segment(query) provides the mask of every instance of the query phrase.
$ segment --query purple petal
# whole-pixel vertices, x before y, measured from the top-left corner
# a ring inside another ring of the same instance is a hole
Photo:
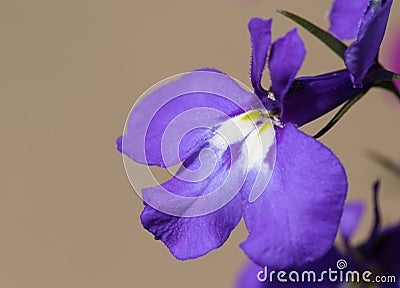
[[[300,126],[319,118],[338,106],[361,93],[364,89],[368,89],[373,84],[373,77],[367,77],[363,89],[354,88],[349,76],[349,70],[341,70],[334,72],[316,76],[298,78],[293,83],[292,87],[284,98],[283,106],[281,114],[281,120],[285,123],[290,122]]]
[[[224,120],[250,109],[259,109],[263,106],[256,95],[246,91],[227,75],[208,71],[197,71],[185,74],[177,80],[162,86],[151,93],[140,102],[131,112],[127,122],[126,135],[117,140],[118,149],[137,162],[165,167],[174,165],[184,160],[207,141],[215,128]]]
[[[224,152],[210,146],[206,150],[200,151],[187,159],[179,172],[172,179],[157,187],[143,189],[143,197],[146,206],[141,216],[143,226],[153,234],[157,240],[161,240],[177,259],[185,260],[199,257],[221,246],[226,240],[231,232],[237,225],[242,215],[240,194],[238,193],[244,180],[239,162],[234,160],[234,156],[229,148]],[[163,198],[162,190],[171,193],[176,197]],[[201,216],[191,217],[202,214],[197,212],[209,209],[209,214],[205,213]],[[212,168],[211,173],[203,174]],[[182,217],[176,215],[184,215]]]
[[[392,0],[383,0],[379,1],[372,1],[363,17],[356,41],[352,43],[345,53],[345,62],[346,66],[351,73],[351,78],[355,86],[356,87],[361,88],[363,84],[362,82],[369,69],[374,62],[384,36],[392,2]]]
[[[364,203],[360,201],[355,201],[347,203],[344,207],[342,218],[340,224],[340,230],[341,234],[346,242],[350,241],[357,228],[358,228],[362,218],[364,210]]]
[[[278,39],[272,44],[269,62],[269,67],[272,84],[272,90],[276,99],[278,99],[282,104],[284,96],[285,96],[303,62],[306,52],[303,41],[302,40],[297,33],[297,29],[295,27],[284,36]]]
[[[146,206],[141,216],[141,220],[144,227],[154,235],[156,240],[161,240],[167,246],[170,251],[177,259],[184,260],[192,259],[202,256],[210,251],[219,247],[226,241],[229,236],[231,231],[236,227],[241,217],[240,202],[237,198],[226,206],[219,210],[207,215],[196,217],[182,217],[172,216],[158,211],[149,206]]]
[[[338,38],[342,40],[348,40],[356,38],[360,24],[362,18],[366,10],[370,0],[335,0],[332,5],[332,7],[329,16],[330,21],[330,25],[329,32]]]
[[[271,42],[271,31],[272,19],[265,20],[258,18],[252,18],[249,23],[248,27],[250,34],[252,50],[251,71],[251,79],[252,85],[257,95],[263,95],[267,93],[263,88],[261,84],[262,76],[265,67],[269,49]]]
[[[210,251],[219,247],[226,241],[229,236],[231,231],[236,227],[241,217],[240,202],[237,198],[221,209],[210,214],[197,217],[182,217],[172,216],[158,211],[147,205],[142,213],[141,218],[143,226],[153,234],[156,240],[161,240],[175,257],[180,260],[186,260],[196,258],[202,256]]]
[[[338,158],[326,147],[311,137],[302,133],[289,123],[283,128],[277,130],[277,151],[275,168],[270,183],[259,199],[252,203],[247,203],[244,207],[244,219],[249,232],[247,240],[240,245],[249,257],[258,264],[271,266],[279,269],[294,266],[299,266],[323,256],[333,244],[337,231],[347,190],[347,181],[345,171]]]

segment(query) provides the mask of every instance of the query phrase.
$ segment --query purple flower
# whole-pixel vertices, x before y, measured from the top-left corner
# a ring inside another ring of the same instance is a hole
[[[271,45],[271,21],[254,18],[249,23],[252,47],[251,80],[255,94],[246,91],[225,74],[213,70],[192,72],[154,91],[137,106],[130,114],[125,135],[117,140],[118,150],[139,163],[164,167],[170,167],[183,161],[183,165],[173,178],[159,186],[143,189],[145,208],[141,216],[142,225],[166,245],[177,259],[185,260],[199,257],[222,245],[243,216],[249,233],[248,237],[240,246],[253,261],[261,265],[267,264],[276,267],[298,266],[322,256],[331,248],[337,231],[347,190],[347,182],[345,172],[338,158],[324,145],[298,130],[292,122],[280,122],[279,115],[282,111],[285,97],[305,56],[304,46],[295,29],[278,39]],[[260,83],[267,59],[272,83],[271,91],[265,90]],[[298,117],[303,117],[301,111],[296,111]]]
[[[345,273],[348,271],[357,271],[360,275],[365,271],[370,271],[373,273],[368,278],[374,282],[375,276],[385,276],[387,283],[376,284],[363,282],[360,276],[359,286],[355,286],[355,281],[351,283],[345,280],[350,287],[359,287],[396,288],[400,287],[400,223],[391,227],[381,230],[380,225],[380,213],[377,201],[378,195],[379,181],[374,186],[374,200],[375,220],[369,238],[363,243],[357,247],[352,247],[351,240],[361,221],[364,210],[364,203],[359,201],[350,202],[345,205],[340,225],[340,232],[345,244],[345,252],[340,252],[335,246],[323,257],[294,270],[297,274],[301,275],[305,271],[315,271],[317,280],[320,278],[322,271],[328,271],[330,268],[334,270],[339,267],[339,263],[345,261],[346,270],[340,269]],[[304,287],[308,284],[313,287],[338,287],[346,287],[342,281],[331,281],[328,277],[324,277],[322,282],[315,281],[283,282],[270,274],[274,269],[270,269],[248,262],[242,269],[239,275],[236,283],[238,288],[287,287]],[[285,270],[287,279],[291,269]],[[390,279],[386,276],[395,276],[396,280]],[[268,275],[264,275],[266,270]]]
[[[375,62],[385,31],[392,3],[392,0],[354,0],[350,1],[344,0],[334,0],[329,18],[331,25],[329,31],[338,38],[344,40],[356,39],[345,52],[344,59],[347,68],[350,72],[351,79],[357,89],[363,87],[363,80]]]

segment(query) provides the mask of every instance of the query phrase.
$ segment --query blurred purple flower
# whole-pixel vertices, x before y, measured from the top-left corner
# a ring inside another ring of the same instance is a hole
[[[377,287],[400,287],[400,222],[399,224],[382,229],[381,224],[381,215],[378,202],[379,190],[380,183],[377,181],[374,186],[373,193],[374,217],[374,221],[369,238],[362,244],[356,248],[352,248],[349,242],[345,240],[346,246],[348,247],[347,252],[354,266],[361,269],[374,271],[376,275],[392,275],[396,277],[397,281],[397,286],[393,283],[388,283]],[[348,218],[344,218],[342,222],[347,223],[352,220]]]
[[[329,277],[324,277],[322,282],[301,281],[296,283],[290,281],[286,282],[278,281],[275,274],[275,279],[269,274],[273,271],[273,267],[267,267],[268,276],[263,275],[265,268],[250,262],[245,265],[238,276],[236,284],[236,288],[275,288],[282,287],[299,288],[307,286],[326,288],[355,287],[400,288],[400,224],[380,230],[380,212],[378,206],[378,197],[379,181],[374,184],[374,200],[375,220],[369,237],[364,243],[357,247],[352,247],[350,242],[362,219],[364,208],[364,203],[357,201],[350,202],[345,205],[340,225],[340,232],[345,244],[345,251],[341,252],[334,247],[323,257],[294,270],[301,274],[305,271],[315,271],[317,280],[323,271],[327,271],[329,268],[335,269],[339,261],[346,260],[347,271],[357,271],[361,273],[364,271],[371,271],[373,275],[368,278],[372,281],[375,276],[394,276],[397,282],[393,282],[391,278],[387,283],[358,283],[354,283],[347,282],[347,287],[344,282],[334,281],[330,281]],[[257,279],[261,274],[266,281],[262,282]],[[284,270],[288,275],[292,270]]]
[[[251,94],[241,88],[222,73],[196,73],[182,78],[156,90],[141,102],[130,114],[127,127],[127,134],[117,140],[118,150],[137,162],[164,167],[175,165],[183,160],[183,166],[173,178],[159,186],[143,189],[145,208],[141,216],[143,226],[166,245],[175,257],[182,260],[197,258],[222,245],[243,216],[249,233],[248,237],[240,246],[253,261],[261,265],[271,265],[279,268],[302,265],[324,255],[332,246],[338,227],[347,190],[347,181],[344,169],[339,160],[328,148],[313,138],[303,133],[292,123],[279,118],[279,112],[283,113],[285,97],[305,56],[305,48],[295,28],[271,44],[271,21],[254,18],[249,23],[252,48],[251,81],[257,98],[263,103],[262,107],[255,105]],[[226,205],[210,213],[195,217],[186,217],[186,211],[191,209],[195,201],[185,206],[180,203],[157,203],[166,206],[172,206],[180,208],[172,216],[150,206],[148,202],[163,189],[182,197],[201,197],[211,195],[231,172],[235,178],[245,178],[243,185],[232,182],[219,194],[230,193],[238,187],[238,191]],[[167,129],[172,131],[172,136],[181,134],[182,126],[170,126],[170,122],[180,114],[201,107],[213,108],[208,111],[192,115],[189,121],[184,122],[187,133],[179,145],[179,153],[168,153],[174,136],[164,151],[162,141]],[[216,166],[210,176],[200,181],[186,181],[181,178],[211,161],[206,157],[201,159],[201,151],[210,150],[216,155]],[[269,172],[273,173],[270,180],[255,201],[250,201],[252,190],[258,186],[258,179],[266,179]],[[272,83],[271,91],[265,90],[260,83],[267,59]],[[271,137],[275,133],[276,157],[274,171],[270,164]],[[213,116],[210,111],[220,110],[230,117],[222,120]],[[203,122],[207,129],[189,129],[192,122]],[[198,92],[180,97],[168,98],[189,90]],[[165,101],[165,105],[154,114],[158,101]],[[233,126],[242,126],[243,135],[236,134]],[[225,134],[228,143],[221,142],[219,133]],[[299,111],[291,118],[301,117],[306,111]],[[247,154],[242,151],[247,144],[251,150]],[[272,122],[268,117],[271,112],[276,116]],[[254,126],[247,126],[249,118]],[[228,95],[224,99],[215,95]],[[149,128],[142,124],[150,122]],[[262,140],[257,144],[259,136]]]
[[[397,30],[396,33],[398,34],[393,35],[391,38],[390,57],[389,59],[390,61],[388,66],[396,73],[400,73],[400,34]],[[400,90],[400,80],[399,80],[394,81],[394,82],[398,89]]]

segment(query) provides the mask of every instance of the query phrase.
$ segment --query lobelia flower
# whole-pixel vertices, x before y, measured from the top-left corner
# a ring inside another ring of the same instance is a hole
[[[297,129],[295,125],[278,115],[290,115],[282,104],[305,55],[305,48],[295,28],[271,44],[271,21],[254,18],[248,24],[252,46],[251,81],[255,94],[248,92],[223,73],[208,69],[191,73],[154,91],[133,110],[128,119],[126,133],[117,140],[118,150],[137,162],[164,167],[170,167],[183,161],[183,165],[173,178],[159,186],[143,189],[144,209],[141,216],[143,226],[163,242],[177,259],[185,260],[199,257],[222,245],[243,216],[249,235],[240,246],[250,259],[261,265],[267,264],[276,267],[298,266],[322,256],[331,248],[337,231],[347,190],[347,181],[344,169],[337,157],[321,143]],[[270,50],[268,63],[272,85],[271,91],[266,91],[261,84],[262,75]],[[193,176],[193,172],[204,166],[216,168],[206,177]],[[185,116],[183,121],[171,121],[188,112],[189,118]],[[177,153],[172,147],[177,140],[181,141]],[[213,158],[206,153],[212,152]],[[222,112],[222,116],[215,111]],[[148,127],[143,123],[150,123]]]
[[[347,69],[340,70],[316,76],[302,77],[295,79],[283,102],[284,111],[288,111],[288,115],[283,114],[282,117],[287,121],[292,122],[300,126],[325,114],[348,100],[368,91],[378,79],[384,78],[384,71],[382,67],[376,60],[385,31],[390,11],[392,0],[334,0],[330,14],[330,33],[342,40],[356,39],[345,52],[344,61]]]
[[[346,281],[344,276],[344,282],[340,282],[339,276],[337,281],[331,281],[325,276],[322,282],[314,281],[307,281],[312,283],[312,287],[328,288],[333,287],[341,288],[348,287],[400,288],[400,223],[396,225],[381,230],[380,223],[380,213],[378,205],[378,196],[379,182],[376,182],[373,188],[374,220],[370,235],[367,240],[357,247],[352,247],[351,240],[361,221],[364,210],[364,203],[360,201],[353,201],[345,204],[340,226],[340,233],[344,242],[345,250],[342,252],[334,246],[324,257],[298,268],[295,271],[300,275],[305,271],[314,271],[319,279],[322,271],[326,271],[330,268],[339,271],[337,268],[340,262],[344,260],[347,266],[343,272],[350,271],[358,271],[360,276],[364,271],[369,271],[373,273],[367,277],[371,283],[363,282],[361,276],[359,281]],[[304,281],[296,283],[289,281],[285,283],[280,281],[269,274],[265,277],[266,281],[262,282],[258,280],[257,276],[264,268],[253,263],[249,262],[243,268],[237,279],[236,284],[237,288],[288,287],[303,287],[308,284]],[[384,283],[375,283],[375,276],[385,276],[387,281]],[[389,280],[388,276],[393,276],[396,278]],[[287,270],[286,279],[289,279],[287,275],[291,272]],[[267,272],[272,273],[270,268]]]

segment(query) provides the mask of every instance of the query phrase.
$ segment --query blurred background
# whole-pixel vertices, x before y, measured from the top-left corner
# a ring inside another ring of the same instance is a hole
[[[175,260],[161,242],[153,240],[152,235],[142,228],[139,218],[143,205],[131,187],[125,173],[121,155],[116,151],[115,140],[122,133],[126,117],[135,101],[143,92],[157,82],[171,75],[204,67],[215,67],[249,85],[250,46],[247,23],[251,17],[274,18],[273,38],[281,36],[295,24],[276,13],[275,9],[285,9],[299,14],[324,28],[328,28],[327,13],[332,1],[246,0],[195,1],[189,0],[152,1],[52,0],[5,0],[0,3],[0,54],[1,132],[0,233],[0,287],[14,288],[113,287],[232,287],[237,272],[246,259],[237,245],[247,237],[242,221],[223,247],[200,259],[184,262]],[[367,149],[373,149],[400,163],[399,145],[400,104],[390,94],[374,88],[321,140],[339,156],[347,170],[350,184],[348,199],[364,199],[370,204],[372,182],[378,178],[382,180],[381,197],[384,224],[393,224],[400,220],[400,179],[367,157]],[[309,53],[299,75],[314,75],[343,68],[341,60],[305,31],[299,27]],[[390,54],[399,31],[400,19],[400,3],[395,0],[381,52],[381,62],[392,67]],[[356,238],[361,241],[367,234],[372,214],[369,205],[367,215]],[[303,128],[307,133],[314,133],[330,119],[332,114]]]

